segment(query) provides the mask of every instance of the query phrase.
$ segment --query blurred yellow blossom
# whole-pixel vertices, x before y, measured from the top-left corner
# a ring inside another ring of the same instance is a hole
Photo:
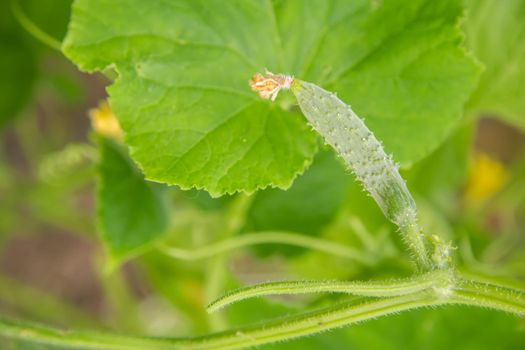
[[[122,130],[109,105],[106,100],[100,102],[98,107],[89,111],[89,115],[91,120],[92,128],[99,134],[111,138],[118,140],[121,140],[123,136]]]
[[[501,162],[485,153],[479,153],[475,155],[470,167],[469,175],[465,189],[465,198],[470,204],[474,204],[483,202],[490,197],[504,186],[508,177],[507,171]]]

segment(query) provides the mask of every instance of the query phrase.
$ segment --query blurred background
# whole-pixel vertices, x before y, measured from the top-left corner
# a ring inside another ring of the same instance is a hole
[[[140,334],[180,336],[193,335],[271,316],[291,313],[305,305],[323,305],[334,300],[333,296],[315,299],[299,298],[251,301],[232,308],[227,314],[209,317],[203,309],[210,296],[238,285],[281,278],[365,278],[404,274],[410,271],[402,246],[391,234],[394,230],[329,151],[322,152],[310,170],[300,177],[289,192],[265,189],[252,200],[240,233],[279,229],[300,232],[365,249],[375,258],[372,265],[361,265],[305,249],[287,246],[265,245],[236,251],[229,256],[198,263],[184,262],[154,250],[129,261],[112,273],[105,272],[105,250],[96,234],[94,196],[97,152],[89,115],[106,97],[105,89],[111,81],[101,74],[84,75],[54,47],[65,35],[69,18],[70,0],[22,0],[13,7],[9,0],[0,2],[0,314],[60,326],[121,331]],[[525,136],[519,122],[498,113],[472,111],[457,130],[439,150],[404,173],[420,207],[427,226],[447,233],[455,238],[457,258],[467,269],[525,282]],[[510,348],[525,344],[525,321],[491,311],[448,308],[444,310],[425,310],[391,317],[335,332],[268,348],[340,349],[341,344],[370,349],[415,349],[432,342],[431,348],[442,348],[455,342],[455,348]],[[204,192],[183,192],[171,187],[168,195],[177,233],[171,242],[184,246],[209,243],[219,238],[215,234],[224,223],[224,211],[233,198],[210,199]],[[304,198],[313,195],[307,191],[323,185],[338,198],[312,218]],[[0,339],[0,348],[31,348],[30,344],[23,344]],[[328,171],[345,186],[332,188],[323,177]],[[478,339],[456,339],[468,337],[467,332],[481,334]],[[218,276],[223,276],[224,282],[209,282]],[[419,330],[419,338],[414,340],[414,326]],[[493,335],[482,334],[489,326]]]

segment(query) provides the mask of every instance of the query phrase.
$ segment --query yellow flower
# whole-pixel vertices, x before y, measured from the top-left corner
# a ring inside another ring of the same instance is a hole
[[[89,115],[91,120],[92,128],[99,134],[111,138],[118,140],[121,140],[123,136],[122,130],[109,105],[106,100],[100,102],[98,107],[89,111]]]
[[[465,189],[465,199],[471,204],[478,204],[483,202],[503,187],[507,181],[508,175],[504,165],[496,159],[484,153],[479,153],[474,156],[473,161],[471,165],[468,178]]]

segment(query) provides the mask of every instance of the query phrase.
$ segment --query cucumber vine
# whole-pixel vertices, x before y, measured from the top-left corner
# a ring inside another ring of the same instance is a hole
[[[413,256],[419,272],[412,277],[398,280],[371,281],[288,281],[267,283],[250,286],[228,293],[208,305],[208,312],[215,312],[231,304],[251,298],[272,295],[283,295],[317,293],[340,293],[353,295],[359,298],[332,306],[251,327],[235,329],[196,338],[180,339],[166,339],[144,338],[83,332],[64,331],[0,320],[0,333],[6,336],[60,346],[76,346],[87,349],[166,349],[239,349],[308,335],[399,312],[418,308],[448,305],[468,305],[499,310],[525,317],[525,291],[509,286],[500,285],[486,277],[470,278],[457,271],[451,257],[452,245],[436,236],[423,233],[416,220],[416,206],[391,157],[386,155],[381,144],[358,116],[334,94],[313,84],[286,76],[267,73],[266,77],[258,73],[250,83],[253,89],[259,92],[262,97],[274,100],[281,89],[291,89],[308,121],[339,154],[380,207],[386,217],[398,226],[399,231]],[[241,246],[271,242],[281,242],[306,246],[312,246],[318,243],[315,239],[299,238],[290,233],[257,233],[227,240],[210,247],[191,252],[169,247],[161,248],[174,258],[192,260],[207,258]],[[358,252],[325,243],[316,247],[328,253],[340,254],[353,259],[360,259]]]
[[[447,162],[456,156],[456,141],[465,155],[470,141],[460,133],[476,119],[462,117],[495,114],[523,128],[525,30],[519,14],[525,14],[525,1],[467,0],[368,1],[188,0],[151,1],[73,0],[69,25],[63,42],[40,27],[47,20],[35,3],[12,0],[4,5],[13,21],[1,11],[0,36],[15,39],[0,43],[7,63],[8,88],[0,97],[15,91],[28,53],[57,51],[83,72],[104,74],[111,82],[107,98],[89,112],[92,131],[87,139],[41,155],[35,132],[15,129],[5,144],[20,143],[21,158],[36,159],[34,179],[19,179],[9,165],[0,164],[0,197],[15,210],[1,226],[25,231],[26,213],[72,232],[97,231],[105,257],[100,276],[110,309],[115,307],[115,320],[98,324],[89,317],[77,326],[118,326],[122,332],[68,329],[0,317],[0,347],[11,340],[74,349],[141,350],[221,350],[244,349],[304,337],[411,310],[457,305],[489,309],[525,318],[525,288],[517,282],[503,282],[483,271],[495,270],[486,260],[478,264],[470,239],[470,210],[486,193],[477,182],[466,183],[464,199],[461,223],[455,231],[426,200],[425,182],[441,182],[441,177],[458,177],[446,184],[450,203],[467,176],[446,173],[451,166],[438,165],[433,179],[420,179],[435,169],[424,162]],[[156,331],[141,324],[142,308],[137,299],[129,321],[125,304],[133,298],[122,284],[119,267],[134,258],[152,289],[158,288],[159,306],[166,297],[189,322],[187,328]],[[266,282],[259,276],[245,278],[233,270],[242,266],[229,255],[252,247],[249,263],[265,265],[263,245],[286,245],[285,260]],[[283,295],[313,308],[245,325],[252,300]],[[0,275],[1,283],[15,287],[0,289],[0,308],[5,300],[32,299],[24,311],[43,301],[45,310],[62,308],[60,300],[44,297]],[[96,183],[94,225],[67,208],[66,193]],[[524,167],[513,170],[513,182],[500,194],[513,209],[525,204]],[[504,166],[488,157],[481,157],[484,169],[497,169],[498,179],[487,179],[492,194],[509,180]],[[0,100],[0,128],[19,111],[24,95],[6,107]],[[29,49],[13,23],[47,46]],[[69,82],[42,74],[41,79],[58,90]],[[37,130],[43,124],[58,128],[62,122],[26,123]],[[65,318],[78,316],[76,310],[64,307]],[[487,251],[501,253],[497,240]],[[263,67],[286,74],[256,72]],[[395,275],[383,267],[392,261],[394,265]],[[140,331],[164,337],[126,334]],[[373,200],[357,198],[361,190]],[[31,314],[38,318],[45,313],[39,309]],[[400,173],[400,165],[414,167]],[[487,66],[485,75],[477,57]],[[9,211],[0,208],[0,220]],[[468,271],[469,264],[480,271]],[[307,252],[294,257],[301,248]]]

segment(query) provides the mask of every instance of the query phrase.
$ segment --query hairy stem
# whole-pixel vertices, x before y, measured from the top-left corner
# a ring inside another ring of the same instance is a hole
[[[416,220],[414,214],[414,217],[407,218],[399,227],[400,232],[403,240],[408,247],[410,252],[412,253],[417,265],[422,271],[426,271],[430,270],[433,263],[429,260],[429,256],[425,242],[425,237],[419,225]]]
[[[525,291],[513,288],[509,288],[497,285],[471,280],[460,280],[454,294],[464,304],[495,309],[519,315],[525,315]]]
[[[326,293],[342,293],[370,297],[389,297],[405,295],[415,293],[448,283],[451,279],[450,275],[442,271],[436,271],[415,277],[401,280],[381,281],[373,282],[367,281],[363,282],[357,281],[289,281],[265,283],[247,287],[233,291],[214,301],[208,305],[208,312],[214,312],[228,305],[250,298],[272,295],[295,294]]]
[[[0,334],[7,337],[68,348],[119,350],[140,350],[144,349],[155,350],[206,350],[210,349],[217,350],[239,349],[273,342],[285,339],[290,339],[352,324],[358,322],[402,311],[428,306],[434,306],[443,304],[443,300],[437,300],[427,293],[419,293],[374,301],[367,301],[360,303],[350,302],[268,323],[263,325],[231,330],[198,338],[182,339],[151,338],[99,333],[68,331],[4,320],[0,320]]]
[[[136,350],[140,349],[161,350],[205,350],[212,349],[217,350],[240,349],[313,334],[323,331],[349,325],[358,322],[394,313],[418,308],[448,304],[469,305],[494,309],[513,313],[521,316],[525,316],[525,292],[508,289],[475,281],[460,280],[455,284],[451,284],[452,280],[446,280],[444,284],[433,285],[426,289],[408,294],[373,300],[365,300],[360,302],[352,301],[278,320],[267,322],[261,325],[226,331],[196,338],[178,339],[152,338],[88,332],[68,331],[14,322],[0,319],[0,334],[7,337],[68,348],[120,350]]]
[[[206,246],[193,249],[183,249],[164,245],[159,248],[168,255],[178,259],[189,260],[199,260],[209,258],[222,253],[236,249],[253,245],[266,244],[281,244],[292,245],[307,248],[324,252],[328,254],[350,259],[365,265],[371,265],[375,261],[367,255],[356,249],[323,239],[316,238],[297,233],[282,231],[263,231],[240,235],[214,243]]]

